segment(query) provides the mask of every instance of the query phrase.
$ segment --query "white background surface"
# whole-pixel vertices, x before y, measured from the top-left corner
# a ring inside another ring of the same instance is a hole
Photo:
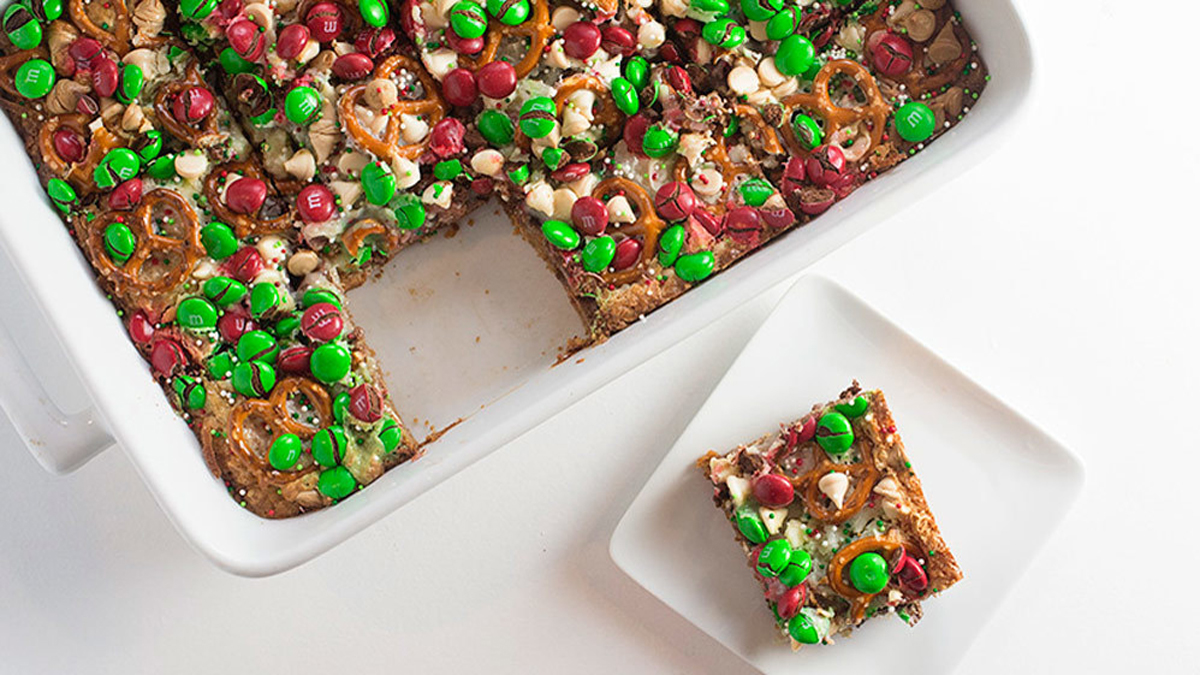
[[[1187,598],[1195,582],[1200,540],[1190,535],[1194,488],[1200,481],[1193,402],[1200,387],[1200,219],[1194,207],[1200,178],[1191,36],[1200,9],[1190,2],[1030,2],[1022,2],[1040,70],[1032,105],[1011,143],[990,160],[825,260],[814,269],[835,278],[1083,455],[1090,471],[1083,498],[1047,549],[1037,558],[959,668],[962,673],[1192,671],[1200,655]],[[781,291],[783,286],[618,380],[316,561],[277,578],[245,581],[219,571],[190,550],[171,528],[121,453],[109,451],[67,479],[46,475],[6,427],[0,440],[5,461],[0,520],[0,673],[350,672],[501,672],[744,673],[751,669],[617,572],[606,553],[608,537],[625,507]],[[1027,555],[996,541],[997,556]]]

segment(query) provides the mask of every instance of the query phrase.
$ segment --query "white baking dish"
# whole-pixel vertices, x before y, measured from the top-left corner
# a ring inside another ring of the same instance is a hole
[[[6,158],[0,182],[0,245],[12,263],[0,314],[21,348],[0,338],[6,376],[0,384],[0,402],[41,462],[53,471],[68,471],[114,442],[123,447],[156,498],[185,538],[222,568],[243,575],[275,574],[315,557],[628,370],[679,341],[959,175],[997,147],[1028,95],[1033,71],[1031,51],[1023,24],[1010,0],[959,0],[958,4],[993,74],[992,83],[963,122],[923,152],[859,191],[813,223],[791,233],[605,343],[551,368],[558,346],[581,329],[556,281],[495,210],[487,208],[457,234],[405,252],[378,280],[350,294],[350,308],[380,354],[399,408],[418,432],[466,418],[428,448],[427,456],[389,472],[355,497],[329,509],[286,521],[266,521],[240,508],[206,470],[193,435],[169,407],[106,299],[96,288],[88,266],[47,203],[12,126],[0,124],[0,150]],[[635,392],[640,396],[672,396],[670,382],[660,390]],[[563,438],[561,452],[572,452],[572,438]],[[590,423],[611,423],[598,413]]]

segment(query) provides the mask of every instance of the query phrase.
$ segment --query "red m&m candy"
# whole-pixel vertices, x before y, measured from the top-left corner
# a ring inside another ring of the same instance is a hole
[[[327,342],[338,338],[341,334],[343,327],[343,320],[337,307],[330,303],[323,302],[312,305],[304,311],[301,321],[301,329],[309,338],[321,342]]]
[[[310,30],[302,24],[292,24],[283,28],[278,35],[275,47],[277,55],[282,59],[291,60],[298,58],[310,40]]]
[[[264,202],[267,195],[267,187],[265,182],[259,179],[251,177],[243,177],[231,183],[226,189],[225,200],[229,208],[236,213],[255,216]]]
[[[447,73],[443,80],[443,95],[446,101],[454,106],[465,107],[472,105],[478,99],[478,90],[474,73],[464,68],[457,68]]]
[[[587,21],[579,21],[565,28],[563,35],[563,48],[567,55],[579,59],[584,60],[592,56],[600,47],[602,39],[602,32],[594,23]]]
[[[476,82],[480,93],[490,98],[497,99],[505,98],[515,91],[517,78],[514,66],[506,61],[493,61],[480,68],[476,73]]]
[[[354,417],[364,422],[371,423],[379,420],[382,416],[382,399],[378,390],[367,384],[360,384],[349,391],[350,397],[348,410]]]
[[[794,489],[790,481],[782,475],[768,473],[755,478],[752,487],[753,496],[759,503],[772,508],[780,508],[788,505],[792,502],[794,495]]]
[[[694,193],[690,187],[681,181],[672,181],[663,185],[655,194],[655,207],[660,216],[669,221],[676,221],[685,219],[692,214],[698,204]]]
[[[313,184],[307,186],[300,191],[297,197],[297,208],[302,219],[310,223],[323,222],[331,219],[335,211],[335,199],[333,194],[325,185]]]
[[[599,199],[591,196],[579,198],[573,205],[571,211],[572,223],[579,232],[592,236],[598,236],[604,233],[607,226],[609,217],[607,206]]]
[[[320,2],[312,7],[305,18],[305,22],[311,34],[312,38],[321,43],[329,42],[339,37],[344,23],[341,11],[333,2]]]
[[[193,124],[202,121],[212,112],[214,104],[214,97],[208,89],[200,86],[192,86],[185,89],[175,96],[172,102],[172,113],[177,121],[184,124]]]

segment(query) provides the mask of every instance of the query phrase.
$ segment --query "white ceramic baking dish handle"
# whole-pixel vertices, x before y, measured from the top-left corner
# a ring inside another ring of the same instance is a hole
[[[79,412],[68,413],[61,410],[19,346],[7,325],[0,326],[0,406],[27,447],[43,467],[56,474],[64,474],[75,470],[102,451],[112,446],[114,441],[101,418],[90,405]],[[53,337],[46,343],[40,326],[30,326],[33,335],[23,337],[39,340],[39,349],[49,349],[57,355],[58,376],[78,381],[68,361],[61,357],[61,349]],[[83,386],[76,384],[77,392]]]

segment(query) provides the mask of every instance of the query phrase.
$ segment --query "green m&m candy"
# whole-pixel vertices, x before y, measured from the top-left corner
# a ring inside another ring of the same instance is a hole
[[[693,283],[699,282],[711,275],[715,268],[715,255],[710,251],[702,251],[681,256],[676,261],[674,267],[677,276],[686,282]]]
[[[817,122],[811,117],[802,113],[797,113],[794,117],[792,123],[796,138],[805,149],[811,150],[821,145],[823,138],[823,131]]]
[[[381,162],[373,162],[363,168],[360,178],[364,194],[368,202],[374,205],[386,205],[395,194],[397,183],[396,178],[387,165]]]
[[[274,336],[263,330],[253,330],[244,334],[238,339],[236,351],[239,360],[243,362],[259,361],[274,364],[280,351],[277,341]]]
[[[140,160],[137,154],[126,148],[117,148],[109,151],[94,169],[93,178],[98,188],[105,189],[111,188],[136,176],[140,168]]]
[[[461,175],[463,170],[461,161],[457,159],[451,159],[438,162],[434,167],[434,176],[439,180],[449,181],[454,179]]]
[[[142,163],[148,165],[157,158],[162,149],[163,141],[161,132],[157,130],[151,129],[138,138],[134,145],[134,150]],[[172,174],[173,172],[173,159],[172,161]],[[159,176],[150,176],[157,178]]]
[[[648,129],[643,139],[643,152],[648,156],[654,158],[662,158],[672,153],[678,145],[678,135],[660,125],[655,124]]]
[[[330,426],[318,431],[311,441],[311,446],[313,457],[321,466],[330,467],[339,465],[344,459],[348,443],[344,430],[339,426]]]
[[[335,342],[319,345],[312,353],[310,357],[310,369],[314,377],[322,383],[329,384],[342,380],[350,371],[352,358],[349,350],[342,345]]]
[[[849,418],[856,418],[865,414],[869,407],[869,401],[865,396],[857,395],[850,404],[844,403],[835,405],[835,410]]]
[[[552,171],[558,169],[567,153],[561,148],[545,148],[542,153],[541,161]]]
[[[241,301],[246,295],[248,291],[245,285],[238,281],[229,277],[219,276],[207,280],[203,286],[204,295],[218,306],[223,308]]]
[[[781,10],[784,4],[783,0],[741,0],[740,4],[744,14],[749,20],[756,21],[766,21],[772,18],[775,14]]]
[[[776,577],[788,566],[792,553],[791,545],[785,539],[776,539],[767,542],[759,552],[757,558],[756,569],[763,577]]]
[[[786,6],[767,21],[766,31],[769,40],[782,40],[795,33],[801,25],[802,12],[797,6]]]
[[[895,122],[896,130],[903,139],[911,143],[918,143],[929,139],[936,129],[936,120],[935,115],[928,105],[915,101],[906,104],[895,112]]]
[[[332,404],[332,411],[334,419],[338,424],[344,424],[350,401],[350,395],[346,392],[342,392],[334,397]]]
[[[704,17],[711,20],[726,14],[730,11],[730,5],[728,0],[692,0],[689,4],[689,10],[700,15],[707,15]]]
[[[207,399],[207,394],[203,384],[191,377],[182,375],[175,378],[172,386],[179,398],[181,405],[188,409],[199,409],[204,407]]]
[[[389,16],[388,5],[382,0],[359,0],[359,8],[361,16],[366,23],[376,28],[383,28],[387,24]]]
[[[397,226],[406,230],[414,230],[424,226],[426,219],[426,211],[423,204],[419,198],[413,195],[403,195],[394,211],[397,221]]]
[[[194,296],[182,300],[177,308],[176,321],[181,327],[194,330],[210,330],[215,327],[218,316],[217,310],[213,304],[205,298]]]
[[[556,220],[547,220],[542,225],[542,231],[547,240],[555,247],[562,250],[572,250],[579,246],[581,239],[580,235],[575,231],[571,225],[565,222]]]
[[[280,305],[282,301],[281,295],[279,290],[274,284],[264,282],[253,285],[250,295],[250,307],[252,316],[258,318],[263,316],[272,311]]]
[[[40,22],[30,9],[18,2],[14,2],[6,10],[3,15],[3,27],[9,39],[16,48],[23,50],[34,49],[42,42],[43,32]]]
[[[542,96],[529,99],[522,106],[520,110],[519,125],[522,131],[531,138],[541,138],[551,134],[557,123],[557,106],[551,98]]]
[[[633,115],[637,113],[640,107],[637,91],[632,83],[626,78],[622,77],[614,78],[611,84],[612,94],[613,99],[617,107],[623,112],[628,115]]]
[[[307,290],[302,297],[301,305],[305,308],[321,303],[327,303],[332,304],[340,310],[342,306],[341,298],[333,291],[328,289],[316,287],[312,287]]]
[[[854,435],[852,427],[848,419],[839,412],[830,412],[823,415],[818,422],[816,433],[816,439],[818,443],[829,455],[840,455],[850,448],[854,440]]]
[[[659,248],[658,257],[659,263],[665,267],[669,267],[675,263],[684,245],[686,238],[686,229],[681,225],[674,225],[663,232],[659,239]]]
[[[747,505],[736,508],[734,515],[736,525],[740,533],[753,543],[758,544],[766,541],[768,534],[766,528],[758,514],[754,508]]]
[[[648,62],[644,57],[638,56],[633,56],[625,63],[624,70],[624,77],[638,90],[645,88],[649,82],[649,66]]]
[[[507,25],[519,25],[527,20],[531,11],[531,6],[528,0],[487,0],[486,4],[488,13]]]
[[[40,20],[47,23],[51,22],[61,17],[64,9],[64,5],[63,0],[33,0],[29,3],[31,9]]]
[[[702,37],[712,45],[727,49],[732,49],[742,44],[746,38],[746,30],[731,19],[719,19],[704,25],[701,32]]]
[[[277,338],[281,340],[295,340],[298,336],[301,330],[302,320],[302,316],[299,312],[280,318],[276,323],[274,329],[274,333]]]
[[[242,57],[231,47],[227,47],[222,50],[218,56],[218,61],[227,74],[231,75],[235,75],[254,71],[256,67],[254,63]]]
[[[389,418],[384,420],[379,432],[379,439],[386,452],[393,452],[399,445],[403,438],[403,430],[395,421]]]
[[[144,73],[140,67],[134,64],[126,64],[121,68],[118,88],[115,94],[115,98],[122,103],[127,105],[133,102],[142,91],[145,81]]]
[[[237,251],[239,245],[238,240],[233,231],[228,225],[215,221],[203,227],[201,231],[201,242],[209,256],[215,260],[221,260],[228,257]]]
[[[320,493],[332,499],[338,500],[346,497],[352,493],[356,486],[356,482],[349,470],[342,466],[338,466],[322,471],[318,479],[318,489]]]
[[[213,355],[209,360],[207,364],[207,369],[211,377],[215,379],[222,380],[230,376],[234,366],[234,362],[233,357],[229,351],[222,351]]]
[[[269,364],[259,361],[238,363],[232,371],[232,382],[235,389],[244,396],[262,398],[268,395],[275,385],[276,381],[276,374],[274,368]]]
[[[508,173],[508,177],[514,184],[521,185],[529,178],[529,164],[523,164]]]
[[[506,114],[498,110],[486,110],[480,114],[477,120],[477,127],[482,136],[493,146],[500,147],[510,144],[513,140],[515,133],[515,129],[512,119]]]
[[[136,249],[136,237],[128,226],[120,222],[114,222],[107,226],[104,233],[104,245],[107,256],[117,265],[122,266],[128,261]]]
[[[179,8],[184,17],[191,20],[196,21],[204,19],[214,11],[218,3],[218,0],[180,0]]]
[[[815,644],[820,642],[821,638],[820,634],[810,615],[805,610],[808,608],[804,608],[787,622],[787,631],[790,637],[797,642],[804,644]]]
[[[52,202],[58,209],[64,213],[68,213],[73,205],[78,199],[77,194],[73,187],[63,179],[53,178],[48,181],[47,188],[47,193]]]
[[[160,156],[149,163],[146,173],[148,177],[161,181],[165,181],[170,180],[176,177],[175,162],[176,156],[172,154]]]
[[[889,579],[888,564],[880,554],[873,552],[868,552],[858,556],[849,564],[848,573],[851,584],[860,592],[866,594],[875,594],[880,592],[887,586]]]
[[[748,205],[754,207],[760,207],[775,191],[771,184],[765,180],[760,178],[752,178],[745,181],[739,186],[739,190],[744,202]]]
[[[293,88],[286,95],[284,108],[286,117],[292,122],[301,126],[306,126],[320,118],[322,110],[322,97],[317,90],[309,86],[302,85]]]
[[[478,4],[469,0],[462,0],[452,6],[449,18],[451,26],[456,35],[465,39],[472,39],[482,37],[487,29],[488,20],[483,8]]]
[[[793,587],[798,585],[806,579],[812,570],[812,559],[810,554],[806,551],[802,549],[796,549],[791,551],[791,555],[788,564],[780,573],[778,577],[781,583],[788,587]]]
[[[56,80],[56,76],[53,66],[48,62],[42,59],[31,59],[19,67],[14,78],[14,84],[19,94],[25,98],[36,99],[46,96],[52,89]]]
[[[591,240],[584,247],[581,253],[581,261],[585,270],[595,273],[599,273],[605,270],[613,260],[616,250],[615,240],[610,236],[604,235]]]
[[[277,470],[284,471],[292,469],[298,461],[303,451],[303,446],[300,438],[295,434],[289,434],[280,435],[272,442],[268,454],[268,459],[272,467]]]
[[[811,41],[800,35],[790,35],[782,40],[775,56],[776,69],[782,74],[788,76],[797,76],[807,71],[813,63],[815,58],[815,48]]]

